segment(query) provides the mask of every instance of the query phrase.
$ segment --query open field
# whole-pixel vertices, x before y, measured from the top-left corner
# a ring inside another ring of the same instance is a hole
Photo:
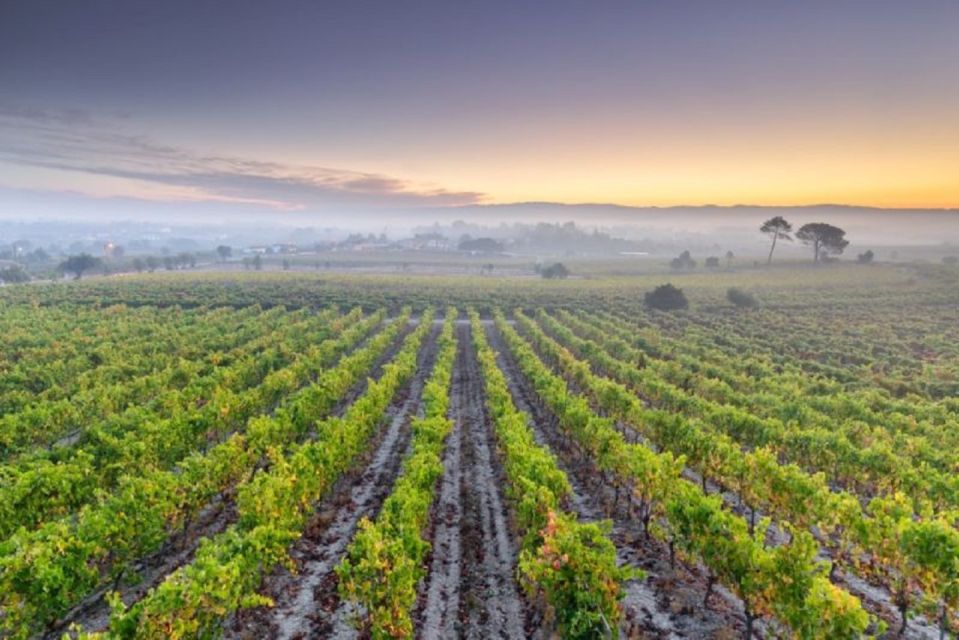
[[[959,37],[959,0],[895,2],[198,2],[194,0],[0,1],[0,526],[0,640],[959,640]]]
[[[959,630],[959,269],[933,265],[844,265],[625,276],[598,264],[560,282],[496,272],[485,277],[440,273],[204,272],[114,277],[0,288],[0,637],[232,638],[521,637],[738,638],[936,638]],[[643,294],[667,280],[684,290],[690,309],[665,313],[644,308]],[[754,294],[759,308],[737,308],[726,299],[729,286]]]

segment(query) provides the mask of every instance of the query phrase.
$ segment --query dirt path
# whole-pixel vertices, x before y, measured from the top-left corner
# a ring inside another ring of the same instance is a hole
[[[431,512],[433,531],[431,538],[431,561],[425,597],[421,593],[419,606],[422,615],[419,627],[425,638],[455,637],[458,619],[459,605],[459,587],[461,572],[461,545],[459,525],[462,519],[461,489],[463,482],[460,462],[462,453],[462,433],[464,418],[464,383],[465,373],[463,352],[469,331],[457,326],[458,348],[451,385],[450,417],[454,420],[453,429],[447,439],[443,462],[444,471]]]
[[[547,446],[557,455],[560,466],[567,475],[573,490],[569,506],[583,522],[610,518],[613,525],[611,537],[617,548],[617,558],[620,565],[642,569],[648,575],[644,580],[628,580],[624,585],[624,617],[621,627],[622,636],[632,638],[713,638],[741,636],[744,630],[740,603],[729,593],[716,587],[708,609],[702,606],[707,583],[700,571],[678,563],[670,568],[667,548],[655,540],[646,538],[637,519],[630,515],[627,500],[623,499],[619,508],[614,506],[614,493],[604,482],[601,475],[560,432],[555,416],[538,399],[533,389],[517,367],[502,338],[494,326],[487,329],[490,343],[498,353],[498,362],[506,375],[516,406],[532,417],[530,423],[539,444]]]
[[[504,484],[495,449],[490,421],[484,406],[482,377],[471,341],[469,323],[461,322],[456,325],[459,345],[452,383],[450,414],[455,423],[444,454],[444,474],[433,510],[433,530],[430,572],[425,582],[418,612],[418,636],[428,640],[455,638],[522,638],[528,636],[526,606],[518,591],[515,579],[517,546],[511,531],[507,509],[500,489]]]
[[[242,611],[225,625],[224,638],[261,638],[352,637],[357,634],[351,623],[348,607],[342,606],[337,591],[338,584],[334,568],[339,563],[354,535],[359,522],[364,517],[374,519],[392,488],[410,441],[410,421],[418,411],[422,389],[436,359],[438,329],[434,328],[419,353],[416,375],[398,394],[387,411],[387,424],[379,433],[365,458],[354,471],[340,479],[329,496],[321,501],[303,535],[293,546],[291,554],[297,568],[295,576],[283,567],[266,577],[261,592],[273,598],[276,606]]]

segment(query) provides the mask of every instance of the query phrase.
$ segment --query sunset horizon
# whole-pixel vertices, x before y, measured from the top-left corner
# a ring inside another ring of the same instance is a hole
[[[830,203],[870,208],[959,208],[959,129],[953,122],[959,107],[959,39],[954,37],[959,6],[946,2],[856,4],[821,2],[774,7],[758,2],[657,4],[605,3],[588,8],[571,2],[542,7],[509,3],[457,8],[443,3],[416,3],[407,7],[288,4],[285,12],[243,1],[224,14],[212,3],[97,3],[6,3],[0,17],[0,84],[0,202],[5,215],[39,194],[58,194],[59,202],[121,199],[179,204],[196,213],[226,203],[243,213],[298,210],[323,214],[346,206],[383,210],[413,207],[533,202],[596,203],[644,207],[719,205],[798,206]]]

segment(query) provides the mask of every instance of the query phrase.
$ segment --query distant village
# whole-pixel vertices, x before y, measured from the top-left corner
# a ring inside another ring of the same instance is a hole
[[[494,241],[487,246],[485,251],[472,251],[468,248],[459,247],[460,243],[439,234],[427,233],[396,240],[389,240],[385,234],[351,234],[347,239],[340,241],[315,242],[301,247],[295,243],[282,243],[250,245],[240,250],[243,255],[303,255],[327,252],[411,251],[470,251],[476,253],[503,252],[504,244]]]
[[[463,223],[425,228],[399,238],[391,238],[385,233],[339,233],[306,229],[289,232],[287,241],[264,243],[243,243],[244,236],[214,236],[197,234],[190,237],[175,236],[170,229],[134,227],[116,229],[57,227],[53,225],[25,226],[13,231],[19,239],[0,244],[0,282],[11,283],[42,279],[203,268],[231,268],[261,269],[267,264],[286,269],[309,265],[314,268],[327,264],[332,257],[320,261],[320,255],[365,253],[395,253],[405,261],[411,253],[444,253],[475,256],[521,257],[538,266],[546,258],[618,254],[642,255],[652,246],[647,242],[621,239],[595,229],[587,231],[568,221],[562,224],[510,225],[487,227]]]

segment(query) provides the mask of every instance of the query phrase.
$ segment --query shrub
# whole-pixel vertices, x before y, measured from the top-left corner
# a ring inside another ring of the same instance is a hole
[[[0,281],[10,284],[26,282],[30,280],[30,276],[20,265],[13,265],[0,270]]]
[[[667,310],[686,309],[688,306],[688,302],[682,290],[675,287],[671,284],[666,284],[658,287],[652,291],[646,293],[644,297],[646,306],[652,309]]]
[[[754,308],[759,306],[758,300],[751,294],[740,289],[734,287],[727,290],[726,298],[736,307],[745,308]]]
[[[563,279],[567,278],[570,272],[562,263],[555,263],[542,269],[540,273],[543,278],[548,279]]]

